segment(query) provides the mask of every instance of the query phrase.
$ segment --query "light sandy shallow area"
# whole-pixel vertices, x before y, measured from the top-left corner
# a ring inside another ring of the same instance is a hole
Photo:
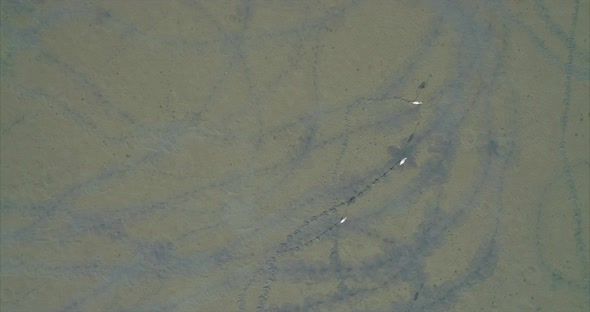
[[[589,311],[590,193],[590,108],[589,1],[154,1],[2,1],[0,8],[0,198],[0,311],[566,311]]]

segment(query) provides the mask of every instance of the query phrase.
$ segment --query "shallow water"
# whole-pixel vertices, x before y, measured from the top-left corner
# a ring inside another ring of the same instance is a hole
[[[504,2],[398,2],[340,1],[330,6],[318,3],[183,2],[152,2],[137,11],[138,1],[73,3],[4,1],[2,5],[1,86],[1,154],[0,307],[2,311],[538,311],[587,311],[589,307],[589,105],[588,1],[553,4],[544,1]]]

